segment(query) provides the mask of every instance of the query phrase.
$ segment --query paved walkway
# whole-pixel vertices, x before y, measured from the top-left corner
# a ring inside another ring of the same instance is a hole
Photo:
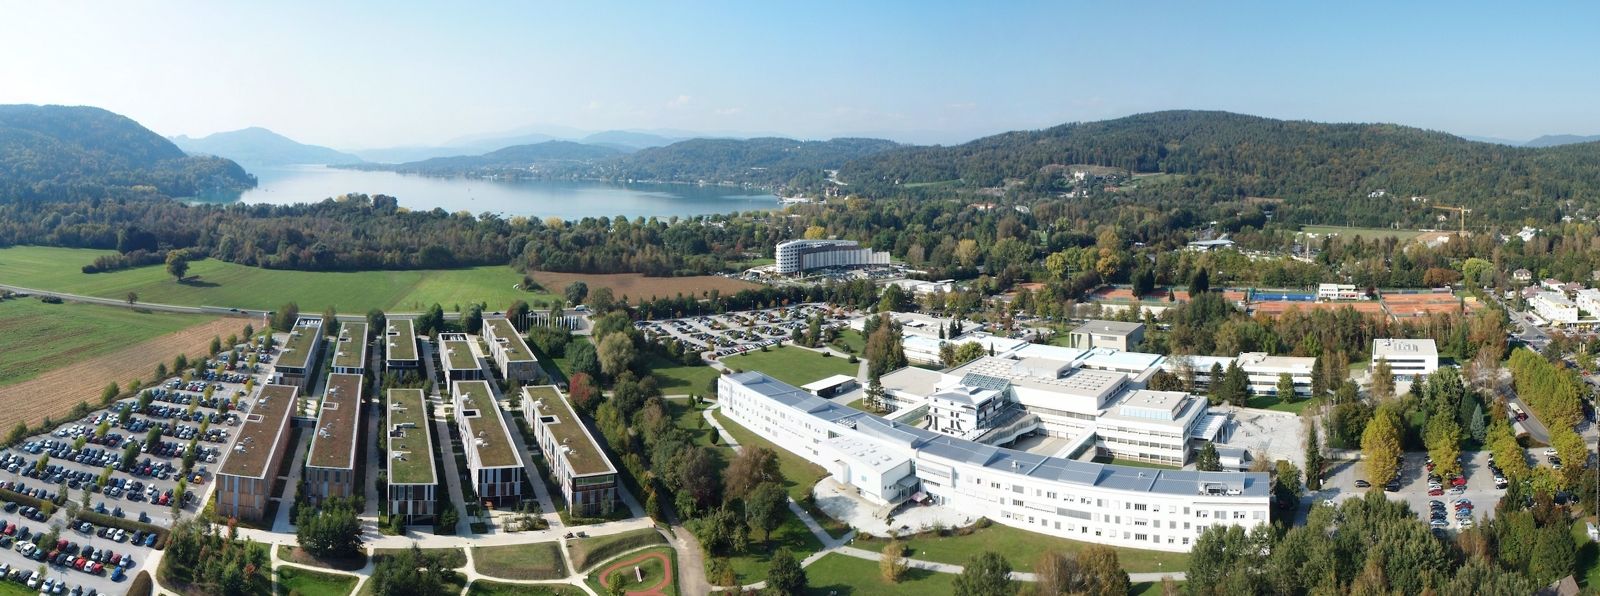
[[[278,506],[273,524],[273,532],[294,534],[293,521],[290,517],[290,510],[297,497],[298,484],[300,480],[304,461],[310,442],[302,435],[295,445],[295,450],[292,457],[288,476],[284,483],[283,493],[278,501]]]

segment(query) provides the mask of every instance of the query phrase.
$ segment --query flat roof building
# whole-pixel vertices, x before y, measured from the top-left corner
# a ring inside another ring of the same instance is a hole
[[[1439,361],[1435,340],[1430,339],[1374,339],[1370,365],[1375,368],[1380,358],[1387,361],[1395,378],[1405,380],[1413,379],[1417,377],[1430,375],[1438,369]]]
[[[821,397],[828,398],[849,392],[859,386],[855,376],[839,374],[831,376],[805,385],[801,388]]]
[[[344,374],[363,374],[365,370],[367,355],[368,325],[364,322],[341,322],[339,326],[339,334],[333,345],[335,352],[332,363],[332,372]]]
[[[323,324],[321,318],[309,317],[300,317],[288,334],[287,338],[281,345],[274,366],[275,382],[280,384],[295,385],[302,391],[309,391],[311,380],[310,376],[319,364],[322,350],[322,338]]]
[[[438,337],[438,356],[447,381],[482,380],[486,378],[470,336],[458,333],[440,333]]]
[[[428,417],[424,392],[419,389],[390,389],[388,393],[387,428],[387,511],[389,515],[404,516],[408,523],[431,519],[435,517],[437,481],[432,430]]]
[[[483,322],[483,336],[489,348],[492,358],[506,380],[518,383],[529,383],[539,381],[543,376],[543,369],[524,340],[509,319],[501,317],[486,317]]]
[[[935,503],[1021,529],[1071,539],[1118,546],[1178,552],[1189,552],[1201,531],[1214,525],[1239,525],[1248,528],[1269,523],[1270,483],[1265,473],[1173,471],[1100,464],[1046,456],[993,446],[890,421],[824,400],[759,373],[747,372],[719,377],[719,402],[728,417],[752,432],[829,471],[835,479],[858,490],[863,499],[888,506],[910,500]],[[1140,391],[1118,414],[1131,422],[1188,416],[1201,398]]]
[[[360,488],[360,480],[357,476],[356,447],[359,443],[359,425],[365,377],[358,374],[333,373],[328,375],[325,393],[320,407],[309,451],[305,462],[304,487],[308,499],[314,504],[330,498],[351,498]]]
[[[1146,329],[1142,323],[1136,323],[1113,321],[1091,320],[1072,330],[1068,336],[1068,347],[1086,350],[1101,347],[1124,351],[1131,351],[1141,343]]]
[[[808,270],[833,267],[847,267],[877,265],[890,265],[890,253],[873,250],[869,247],[862,247],[854,240],[820,240],[798,239],[781,242],[776,245],[775,253],[777,273],[787,275],[801,273]]]
[[[453,382],[455,415],[463,440],[469,472],[480,500],[497,506],[514,504],[520,500],[523,462],[511,438],[509,429],[500,411],[488,382],[480,379]]]
[[[558,484],[573,515],[593,517],[608,515],[614,507],[617,497],[616,489],[618,480],[616,469],[565,397],[554,385],[524,387],[522,404],[526,418],[531,421],[539,447],[549,463],[552,475]]]
[[[417,342],[413,320],[406,318],[388,318],[386,323],[385,338],[385,368],[415,369],[420,366]]]
[[[253,521],[263,520],[271,498],[277,494],[276,477],[283,458],[289,452],[290,422],[299,391],[298,386],[267,384],[260,387],[254,405],[244,417],[233,448],[228,452],[216,475],[217,491],[216,512],[221,516]]]

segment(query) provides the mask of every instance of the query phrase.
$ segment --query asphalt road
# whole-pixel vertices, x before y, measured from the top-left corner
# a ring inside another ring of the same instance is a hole
[[[59,292],[4,284],[0,284],[0,290],[8,290],[16,293],[37,296],[50,296],[66,301],[145,310],[186,314],[202,314],[256,318],[269,315],[273,311],[219,306],[198,306],[176,305],[139,301],[130,303],[124,299],[117,299]],[[338,314],[339,321],[365,321],[365,314]],[[461,313],[451,312],[444,312],[444,320],[455,320],[461,317]],[[394,312],[386,314],[397,316],[416,316],[424,313],[412,313]]]

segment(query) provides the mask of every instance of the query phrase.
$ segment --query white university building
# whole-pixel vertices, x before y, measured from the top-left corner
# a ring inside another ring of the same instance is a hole
[[[855,488],[863,499],[887,506],[910,500],[938,504],[1023,529],[1066,538],[1126,547],[1187,553],[1202,530],[1213,525],[1253,526],[1269,523],[1270,484],[1265,473],[1173,471],[1100,464],[1009,449],[888,420],[824,400],[757,372],[723,375],[719,380],[719,405],[730,418],[759,435],[828,470],[840,482]],[[1128,391],[1106,404],[1097,381],[1077,390],[1072,408],[1094,406],[1099,414],[1081,424],[1103,424],[1111,437],[1156,437],[1175,428],[1180,441],[1205,410],[1205,400],[1179,392]],[[1015,371],[995,378],[973,369],[971,382],[940,387],[937,407],[965,410],[966,402],[973,402],[971,422],[1003,395],[1021,392],[1043,400],[1054,380],[1036,378],[1056,366],[1040,361],[1002,363],[985,357],[984,371],[1009,367]],[[1010,405],[998,405],[982,416],[998,416],[1004,425]],[[1077,411],[1063,409],[1062,416],[1076,420]],[[1076,373],[1097,376],[1110,373],[1081,370]]]
[[[1439,358],[1435,342],[1431,339],[1374,339],[1370,365],[1375,369],[1380,358],[1387,361],[1395,378],[1402,380],[1410,380],[1420,376],[1430,375],[1439,368]]]
[[[777,273],[788,275],[801,273],[808,270],[832,267],[847,267],[891,264],[890,256],[887,252],[875,251],[867,247],[861,247],[856,241],[846,240],[801,240],[782,241],[776,245],[775,256]]]

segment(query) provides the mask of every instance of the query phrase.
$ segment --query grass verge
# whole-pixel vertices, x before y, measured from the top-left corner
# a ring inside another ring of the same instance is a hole
[[[558,579],[569,575],[558,542],[541,542],[520,545],[485,547],[474,547],[472,553],[476,570],[483,575],[505,579],[532,580]]]

